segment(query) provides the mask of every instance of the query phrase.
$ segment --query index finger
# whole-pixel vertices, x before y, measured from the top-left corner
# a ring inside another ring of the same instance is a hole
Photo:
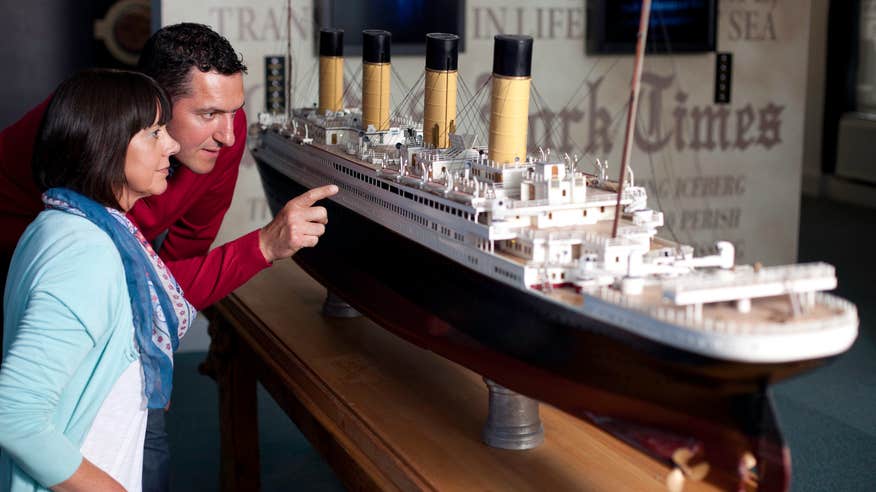
[[[292,199],[291,202],[296,206],[306,208],[311,206],[319,200],[335,195],[338,191],[338,187],[332,184],[311,189],[304,193]]]

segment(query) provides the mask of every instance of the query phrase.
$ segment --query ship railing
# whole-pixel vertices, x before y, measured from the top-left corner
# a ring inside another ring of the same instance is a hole
[[[599,195],[595,196],[587,195],[582,199],[578,199],[574,201],[560,201],[554,204],[560,206],[570,205],[585,206],[604,206],[607,201],[614,205],[615,199],[607,195]],[[549,199],[539,199],[537,200],[517,200],[509,201],[506,208],[513,209],[517,209],[541,207],[553,205]],[[634,197],[624,191],[622,199],[622,205],[626,205],[633,201]]]
[[[353,126],[352,118],[348,116],[337,117],[337,116],[328,117],[320,116],[316,121],[322,123],[326,128],[335,129],[344,129]]]
[[[717,296],[721,298],[707,302],[716,302],[720,300],[733,300],[723,298],[731,295],[741,288],[754,289],[761,292],[761,296],[786,294],[792,292],[804,292],[834,288],[836,282],[835,269],[832,265],[819,262],[807,264],[770,267],[763,268],[758,271],[753,270],[732,272],[722,272],[689,278],[679,278],[667,281],[664,290],[664,295],[682,304],[681,298],[703,296],[710,298]],[[726,291],[723,295],[720,291]]]
[[[370,155],[371,162],[376,164],[379,163],[383,163],[387,162],[388,154],[383,152],[376,152],[372,151]]]
[[[835,267],[829,264],[821,262],[793,265],[786,265],[770,267],[764,267],[759,270],[751,270],[734,273],[734,280],[738,280],[742,283],[764,283],[785,280],[796,280],[827,277],[835,277]],[[692,278],[672,280],[674,287],[681,289],[688,288],[695,288],[725,285],[727,281],[721,277],[703,276]]]
[[[629,309],[633,309],[648,315],[658,320],[672,324],[719,334],[783,334],[827,331],[857,322],[857,309],[853,303],[827,293],[820,292],[815,295],[816,304],[827,308],[835,314],[831,316],[803,320],[792,318],[787,322],[763,321],[741,321],[727,320],[706,316],[700,312],[682,307],[648,305],[637,296],[629,296],[609,287],[603,287],[590,294],[613,304]]]
[[[618,228],[618,236],[629,235],[638,235],[642,234],[651,235],[652,229],[646,226],[640,225],[630,225],[628,226],[623,226]]]
[[[515,209],[545,206],[550,205],[550,201],[547,199],[542,199],[538,200],[512,200],[507,204],[507,208],[511,209]]]
[[[562,231],[542,231],[526,228],[522,228],[518,231],[518,235],[529,240],[542,239],[549,241],[572,240],[579,240],[584,243],[592,244],[601,247],[621,246],[634,244],[628,239],[623,237],[612,238],[592,232],[580,230]]]

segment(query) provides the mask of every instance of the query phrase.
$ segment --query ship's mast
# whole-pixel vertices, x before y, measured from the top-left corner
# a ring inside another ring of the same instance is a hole
[[[626,131],[617,190],[617,199],[611,237],[616,238],[620,218],[622,193],[624,184],[626,171],[629,163],[634,133],[640,82],[650,14],[651,0],[643,0],[637,41],[634,67],[631,86],[630,100],[627,118]]]
[[[291,124],[293,111],[292,108],[292,52],[291,48],[292,28],[292,0],[287,0],[287,35],[286,58],[286,119],[287,125]]]

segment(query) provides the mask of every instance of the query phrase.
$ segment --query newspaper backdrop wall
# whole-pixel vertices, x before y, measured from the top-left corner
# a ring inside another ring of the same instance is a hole
[[[719,238],[734,242],[740,262],[772,264],[791,262],[796,258],[811,1],[807,0],[719,0],[717,51],[733,53],[732,99],[729,104],[714,105],[715,53],[649,57],[645,60],[638,126],[632,161],[636,182],[647,186],[652,206],[665,212],[667,224],[662,235],[707,250]],[[472,93],[484,84],[492,65],[493,36],[498,33],[527,33],[535,38],[532,74],[536,95],[530,104],[529,152],[541,147],[579,155],[587,163],[598,157],[609,161],[611,174],[618,173],[633,56],[586,56],[585,49],[586,6],[584,0],[470,0],[466,2],[465,52],[459,56],[459,73]],[[206,23],[228,38],[250,68],[245,80],[247,112],[251,123],[264,108],[264,57],[285,54],[287,24],[285,0],[162,0],[161,25],[185,21]],[[294,0],[292,28],[294,99],[296,106],[310,106],[317,100],[316,63],[313,46],[313,1]],[[234,199],[217,241],[224,242],[268,223],[270,217],[252,157],[246,153]],[[393,65],[403,82],[392,84],[392,103],[399,104],[423,72],[424,58],[393,55]],[[486,128],[489,100],[484,94],[474,102],[477,117],[460,123],[464,130]],[[422,83],[406,103],[413,116],[422,116]],[[361,60],[350,56],[346,61],[347,78],[360,70]],[[361,96],[354,90],[346,91],[348,103],[355,104]],[[460,96],[459,109],[469,103]]]

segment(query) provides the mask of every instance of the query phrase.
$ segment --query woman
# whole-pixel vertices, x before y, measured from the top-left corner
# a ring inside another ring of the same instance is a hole
[[[194,317],[194,309],[187,303],[173,277],[136,228],[124,215],[139,198],[164,192],[170,164],[168,158],[180,148],[164,129],[172,113],[165,93],[150,77],[132,72],[89,69],[70,78],[59,86],[45,114],[34,155],[33,171],[47,207],[26,230],[13,254],[4,299],[4,340],[0,390],[0,490],[141,490],[143,442],[148,408],[163,408],[170,399],[173,351]]]

